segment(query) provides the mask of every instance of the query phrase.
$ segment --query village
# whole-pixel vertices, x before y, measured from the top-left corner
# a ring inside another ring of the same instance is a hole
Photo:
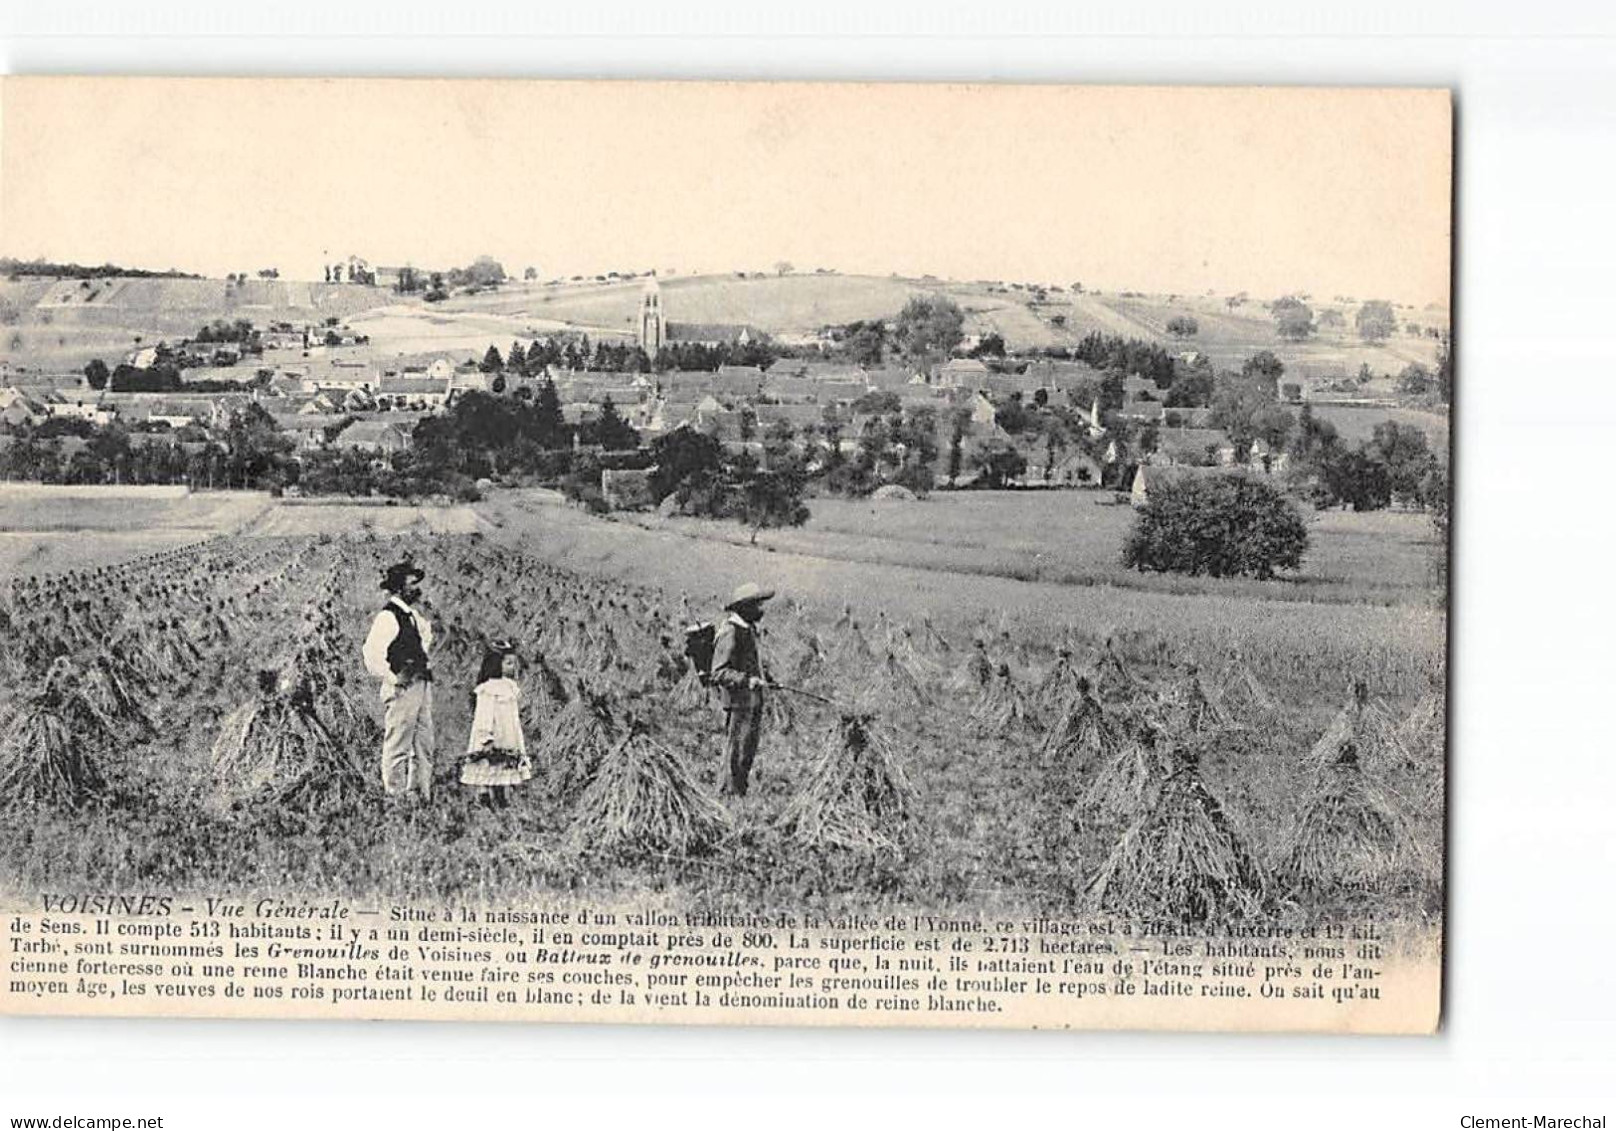
[[[934,306],[955,319],[953,331],[916,349],[896,348],[899,312],[882,321],[773,333],[753,323],[683,322],[654,274],[640,281],[633,327],[558,329],[477,349],[389,352],[352,320],[216,319],[172,340],[136,341],[120,356],[93,359],[80,371],[0,361],[0,464],[8,478],[74,483],[184,483],[192,487],[270,486],[295,495],[311,488],[298,473],[310,460],[360,456],[383,468],[414,448],[420,422],[449,413],[471,393],[560,413],[551,447],[650,451],[657,440],[684,429],[713,439],[729,458],[749,458],[765,469],[787,452],[811,476],[862,457],[869,472],[836,493],[924,494],[935,487],[1102,488],[1145,500],[1152,479],[1193,469],[1240,468],[1281,479],[1289,472],[1296,435],[1289,412],[1316,409],[1352,413],[1396,410],[1398,399],[1360,390],[1347,374],[1293,380],[1271,350],[1249,361],[1268,386],[1265,423],[1246,405],[1219,412],[1212,361],[1197,348],[1166,349],[1141,343],[1092,334],[1076,348],[1010,347],[993,331],[968,333],[951,299],[939,294]],[[254,483],[230,480],[231,431],[251,406],[279,433],[285,469]],[[647,469],[622,460],[602,476],[602,498],[615,508],[656,505],[643,488]],[[327,282],[405,292],[398,268],[375,268],[352,256],[325,269]],[[463,295],[495,290],[500,284],[457,275]],[[440,273],[421,273],[419,287],[443,288]],[[871,332],[889,348],[868,347]]]

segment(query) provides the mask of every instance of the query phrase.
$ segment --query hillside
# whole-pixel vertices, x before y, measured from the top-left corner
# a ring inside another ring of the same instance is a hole
[[[478,356],[492,343],[504,350],[511,341],[572,328],[597,337],[633,334],[644,280],[550,284],[511,282],[496,292],[452,297],[437,305],[400,297],[386,288],[254,279],[232,286],[222,280],[119,278],[83,282],[33,279],[0,282],[0,360],[22,368],[76,370],[94,356],[108,361],[132,349],[136,336],[148,342],[187,335],[216,317],[300,323],[340,317],[371,338],[375,357],[449,350]],[[1054,292],[1039,300],[1031,291],[989,283],[835,274],[739,277],[729,274],[665,278],[661,283],[666,317],[673,322],[746,323],[773,334],[801,333],[858,320],[891,318],[916,294],[944,293],[965,310],[967,334],[999,333],[1013,351],[1070,346],[1092,331],[1157,342],[1175,351],[1197,349],[1221,367],[1234,367],[1261,349],[1274,350],[1290,372],[1304,378],[1354,374],[1365,364],[1376,374],[1395,374],[1412,360],[1434,365],[1436,342],[1429,338],[1398,337],[1379,345],[1366,345],[1345,329],[1329,330],[1302,344],[1282,342],[1261,303],[1251,302],[1232,310],[1218,296],[1147,296]],[[1199,334],[1181,341],[1165,332],[1170,318],[1191,315],[1199,323]],[[1443,325],[1441,314],[1408,312],[1409,319]],[[1337,302],[1333,306],[1350,328],[1355,307]]]
[[[159,278],[116,278],[81,281],[26,278],[0,281],[0,361],[20,368],[71,371],[95,357],[110,361],[133,349],[136,336],[148,342],[194,334],[199,327],[217,318],[244,318],[262,326],[272,321],[317,322],[329,317],[346,318],[361,311],[399,300],[391,291],[359,286],[279,280],[250,279],[236,286],[219,279]]]

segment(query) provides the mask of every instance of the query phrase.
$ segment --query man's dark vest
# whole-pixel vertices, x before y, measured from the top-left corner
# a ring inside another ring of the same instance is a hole
[[[431,676],[420,634],[413,617],[395,604],[390,602],[383,608],[393,614],[398,626],[398,634],[388,648],[386,658],[395,675],[409,675],[420,680],[430,680]]]

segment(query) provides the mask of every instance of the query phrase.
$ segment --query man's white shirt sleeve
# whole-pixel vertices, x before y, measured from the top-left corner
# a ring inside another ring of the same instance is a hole
[[[362,649],[365,666],[372,675],[386,682],[393,682],[394,676],[387,658],[387,651],[398,635],[397,619],[385,610],[376,616]]]

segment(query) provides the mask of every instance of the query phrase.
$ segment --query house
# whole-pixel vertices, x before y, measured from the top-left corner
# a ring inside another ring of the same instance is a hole
[[[842,362],[830,362],[809,362],[805,368],[804,375],[818,382],[829,383],[856,384],[867,389],[869,385],[868,376],[864,368],[860,365]]]
[[[959,388],[974,389],[980,387],[989,370],[980,360],[967,358],[956,358],[936,367],[933,371],[933,382],[944,388]]]
[[[1207,466],[1221,461],[1218,453],[1228,445],[1222,430],[1206,428],[1168,428],[1159,431],[1157,453],[1162,461],[1177,465],[1185,464]]]
[[[326,431],[347,418],[334,412],[316,415],[306,414],[272,414],[272,418],[280,429],[295,442],[299,451],[317,450],[326,446]]]
[[[794,403],[804,403],[818,400],[820,386],[818,382],[806,376],[800,375],[776,375],[771,371],[765,375],[762,391],[763,395],[783,402]]]
[[[889,391],[898,392],[912,385],[927,385],[924,375],[910,369],[901,367],[885,367],[865,371],[865,377],[868,387],[880,391]]]
[[[666,322],[665,343],[669,345],[681,344],[714,347],[722,345],[744,345],[761,340],[766,336],[755,327],[743,324]]]
[[[388,455],[408,449],[411,443],[410,435],[396,424],[387,421],[363,420],[349,425],[332,442],[333,447]]]
[[[1084,385],[1097,387],[1102,379],[1100,374],[1084,362],[1055,359],[1036,359],[1028,364],[1024,375],[1036,386],[1059,392],[1070,392]]]
[[[721,410],[709,412],[698,411],[693,422],[697,429],[719,439],[738,438],[741,430],[741,414],[737,411]]]
[[[760,434],[765,436],[772,427],[783,424],[799,434],[807,430],[816,428],[824,422],[824,409],[817,404],[762,404],[754,408]]]
[[[591,422],[598,418],[601,410],[599,405],[586,402],[569,402],[562,405],[563,420],[567,425],[575,427]]]
[[[228,398],[177,394],[119,393],[105,395],[101,402],[115,412],[119,419],[132,423],[164,423],[177,430],[192,424],[207,427],[222,427],[227,425],[233,412],[251,402],[251,398],[243,394],[229,394]]]
[[[807,371],[807,362],[800,359],[782,358],[772,363],[765,372],[766,377],[772,380],[782,378],[803,377]]]
[[[996,426],[996,408],[990,399],[979,391],[971,399],[969,403],[970,419],[974,425]]]
[[[1212,426],[1213,410],[1207,407],[1168,407],[1164,409],[1165,427],[1176,429],[1205,429]]]
[[[334,390],[345,392],[355,390],[372,390],[378,385],[378,379],[369,363],[350,359],[333,359],[311,366],[301,367],[304,387],[307,391]]]
[[[1165,419],[1165,409],[1160,401],[1137,401],[1125,403],[1115,414],[1124,419],[1148,423],[1162,423]]]
[[[1103,476],[1103,469],[1101,463],[1086,452],[1079,451],[1062,459],[1050,470],[1049,481],[1053,484],[1062,486],[1083,487],[1100,487]]]
[[[25,395],[18,393],[8,400],[0,401],[4,406],[0,411],[0,421],[12,427],[27,423],[36,423],[46,418],[47,414],[44,404]],[[16,393],[16,390],[5,390],[10,393]]]
[[[711,388],[714,393],[723,396],[753,398],[761,394],[764,377],[762,370],[755,366],[721,365],[713,375]]]
[[[471,392],[492,393],[493,383],[490,375],[477,371],[470,373],[453,372],[448,381],[448,403],[452,403],[466,393]]]
[[[115,413],[97,399],[83,399],[60,393],[55,393],[45,400],[43,406],[46,415],[52,418],[65,417],[84,420],[98,427],[107,425],[114,419]]]
[[[383,376],[378,383],[375,392],[378,404],[393,407],[420,406],[429,411],[440,411],[448,402],[450,390],[450,380],[427,377],[393,377]]]
[[[127,355],[126,360],[129,365],[136,369],[148,369],[155,365],[158,359],[158,347],[144,347]]]
[[[424,370],[424,376],[436,380],[445,380],[452,379],[456,372],[456,364],[452,359],[445,357],[439,357],[428,364]]]

